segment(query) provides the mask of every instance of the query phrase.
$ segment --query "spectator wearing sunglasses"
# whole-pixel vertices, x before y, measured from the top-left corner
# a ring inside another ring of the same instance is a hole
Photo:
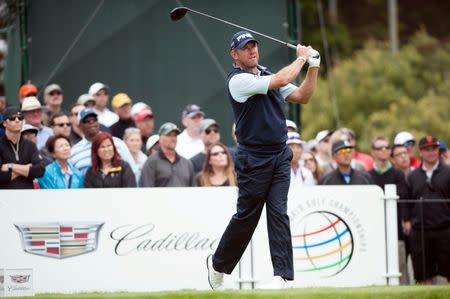
[[[71,129],[71,124],[69,118],[67,114],[63,112],[57,112],[52,114],[49,120],[49,125],[52,130],[54,134],[53,136],[57,135],[61,135],[68,138],[70,137]],[[52,153],[48,149],[47,145],[39,151],[44,161],[45,166],[51,163],[54,159]]]
[[[402,131],[397,134],[394,139],[394,145],[403,145],[407,150],[410,157],[410,166],[414,169],[420,166],[421,165],[421,161],[416,157],[415,152],[415,147],[416,141],[414,137],[411,133],[406,131]]]
[[[72,104],[69,109],[69,118],[71,125],[71,132],[69,138],[71,142],[72,146],[73,145],[79,142],[83,137],[83,133],[79,125],[78,118],[78,116],[79,112],[85,108],[85,106],[77,102],[77,103]]]
[[[354,146],[347,140],[336,140],[332,145],[332,158],[336,164],[337,168],[320,179],[318,185],[358,185],[373,184],[371,177],[365,172],[357,170],[352,168],[351,164],[353,157]]]
[[[401,171],[402,171],[405,176],[406,177],[413,169],[410,165],[410,157],[407,148],[403,145],[393,145],[393,147],[391,153],[391,161],[395,167]]]
[[[373,138],[371,146],[371,153],[374,160],[374,164],[373,168],[369,173],[374,183],[384,190],[385,184],[395,184],[397,188],[397,193],[400,199],[408,199],[408,190],[407,188],[404,174],[399,170],[394,167],[390,160],[392,150],[387,137],[380,136]],[[402,275],[400,278],[400,284],[406,284],[410,282],[407,279],[406,255],[405,236],[402,227],[402,216],[401,211],[404,209],[403,204],[397,203],[398,237],[399,259],[399,268]]]
[[[409,199],[418,200],[409,203],[404,214],[405,220],[405,231],[410,233],[411,254],[416,282],[421,283],[431,284],[434,276],[441,275],[445,277],[450,281],[450,204],[442,199],[450,199],[450,167],[440,161],[439,156],[439,143],[436,137],[428,135],[420,139],[419,144],[420,156],[422,160],[421,166],[412,171],[407,177],[407,182],[409,194]]]
[[[203,142],[205,149],[194,156],[190,160],[194,168],[195,174],[198,174],[203,168],[205,161],[206,154],[207,148],[213,144],[220,142],[221,135],[220,134],[219,126],[215,120],[210,118],[201,120],[199,129],[200,137]]]
[[[61,87],[57,84],[49,84],[44,90],[44,102],[45,106],[43,107],[44,115],[44,123],[48,125],[49,125],[50,118],[51,118],[53,114],[61,112],[61,108],[63,101],[63,92]]]
[[[43,176],[45,169],[38,151],[35,144],[28,140],[21,138],[21,132],[24,121],[23,113],[16,107],[8,107],[5,111],[3,120],[0,124],[5,128],[5,136],[0,137],[0,189],[33,189],[34,185],[33,180]]]
[[[197,176],[197,184],[200,186],[236,186],[236,174],[234,170],[234,166],[233,162],[232,157],[226,146],[219,142],[209,145],[205,155],[205,162],[202,170]]]

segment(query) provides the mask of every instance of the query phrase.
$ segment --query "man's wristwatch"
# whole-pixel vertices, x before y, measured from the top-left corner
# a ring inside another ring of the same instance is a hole
[[[13,169],[13,164],[12,163],[8,163],[7,166],[9,172],[11,173]]]

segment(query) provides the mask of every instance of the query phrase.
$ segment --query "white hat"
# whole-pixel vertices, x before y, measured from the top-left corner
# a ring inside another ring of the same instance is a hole
[[[286,127],[289,128],[289,127],[292,128],[296,131],[298,131],[298,129],[296,123],[294,121],[290,120],[287,119],[286,122]]]
[[[133,103],[131,110],[131,114],[134,116],[141,112],[142,110],[146,109],[151,110],[150,106],[146,104],[143,102],[138,102],[134,104]]]
[[[153,135],[149,137],[146,143],[146,149],[147,151],[155,145],[159,140],[159,135],[155,134],[157,135]]]
[[[23,102],[21,108],[22,111],[31,111],[39,109],[43,108],[42,107],[38,99],[34,96],[29,96],[31,97],[26,97]]]
[[[403,131],[399,133],[395,136],[394,143],[394,145],[404,145],[405,143],[409,141],[413,141],[415,142],[414,136],[410,133],[406,131]]]
[[[319,132],[318,132],[315,138],[316,144],[320,143],[323,140],[328,136],[332,134],[332,132],[328,130],[323,130]]]
[[[82,96],[81,94],[77,100],[77,104],[84,105],[89,101],[94,101],[95,103],[95,99],[92,95],[88,94],[82,94]]]
[[[44,92],[45,95],[49,94],[53,91],[57,90],[61,92],[62,92],[62,91],[61,87],[57,84],[52,84],[48,85],[45,89]]]
[[[109,87],[103,83],[97,82],[93,84],[92,84],[89,89],[88,93],[93,96],[94,95],[102,89],[106,89],[109,93]]]
[[[21,133],[28,131],[32,132],[36,134],[38,133],[38,128],[36,128],[36,127],[29,124],[24,124],[21,130]]]
[[[286,142],[286,144],[298,144],[303,145],[304,141],[301,140],[300,137],[299,133],[295,132],[288,132],[287,134],[288,138]]]

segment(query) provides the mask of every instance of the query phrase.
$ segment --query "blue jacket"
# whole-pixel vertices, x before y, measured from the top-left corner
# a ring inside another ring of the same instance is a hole
[[[50,164],[46,166],[44,176],[38,179],[38,182],[41,189],[53,189],[84,188],[84,178],[81,172],[77,169],[70,163],[68,163],[70,169],[73,174],[69,182],[71,186],[68,186],[63,174],[59,165],[55,160]]]

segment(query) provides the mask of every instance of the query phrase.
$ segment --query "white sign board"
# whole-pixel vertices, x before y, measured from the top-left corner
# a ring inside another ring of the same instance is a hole
[[[382,189],[376,186],[314,186],[310,187],[290,188],[288,210],[291,226],[295,279],[288,285],[294,287],[327,286],[343,287],[352,286],[386,285],[386,256],[384,226],[384,195]],[[263,287],[272,277],[266,225],[266,218],[263,214],[253,239],[256,278],[258,282],[257,286]]]
[[[0,233],[2,240],[0,251],[0,268],[18,268],[25,267],[34,269],[34,288],[37,293],[47,292],[132,291],[148,291],[190,289],[209,289],[205,259],[213,252],[231,216],[235,212],[236,188],[152,188],[53,190],[2,190],[0,200]],[[239,279],[232,275],[227,281],[227,288],[237,288],[235,281]]]

